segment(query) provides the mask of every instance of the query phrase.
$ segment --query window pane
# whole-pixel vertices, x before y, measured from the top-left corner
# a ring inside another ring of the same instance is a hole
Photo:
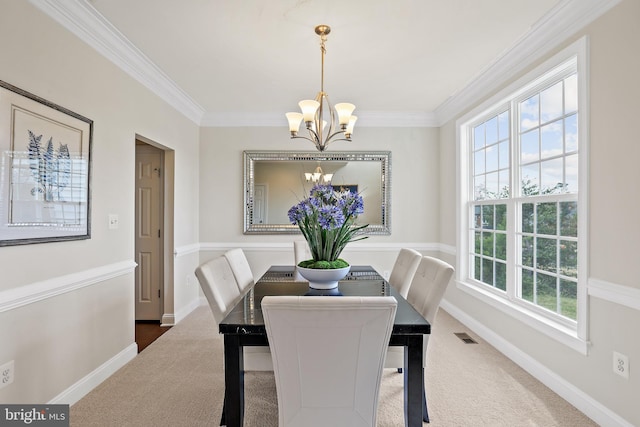
[[[577,202],[560,202],[560,235],[564,236],[573,237],[577,237]]]
[[[494,229],[494,209],[493,205],[485,205],[482,209],[482,216],[483,214],[482,224],[484,229]]]
[[[555,239],[537,238],[536,241],[536,265],[538,269],[553,273],[557,273],[557,247]]]
[[[487,145],[492,144],[498,141],[498,124],[497,117],[493,117],[485,123],[486,137],[485,144]]]
[[[485,175],[479,175],[474,178],[474,199],[477,200],[481,200],[485,199],[486,195]]]
[[[537,195],[539,192],[539,163],[521,167],[521,183],[522,187],[521,191],[523,196],[528,196]]]
[[[577,242],[573,241],[560,241],[560,273],[566,276],[571,277],[577,278]]]
[[[573,154],[575,155],[565,156],[565,192],[574,193],[578,193],[578,154]]]
[[[540,93],[540,106],[541,122],[547,122],[558,118],[563,115],[563,82],[559,82]]]
[[[539,155],[540,151],[539,142],[539,132],[538,128],[528,132],[521,135],[521,163],[525,164],[533,162],[539,160],[540,156]]]
[[[505,141],[500,143],[498,147],[499,155],[499,167],[502,169],[508,168],[509,166],[510,161],[509,156],[509,141]]]
[[[474,239],[475,243],[474,248],[475,246],[474,253],[476,254],[480,254],[482,249],[482,240],[481,231],[480,233],[479,231],[474,233]]]
[[[485,151],[483,148],[482,150],[476,151],[474,155],[474,174],[477,175],[481,174],[485,172]]]
[[[537,206],[537,234],[557,235],[557,203],[539,203]]]
[[[482,282],[483,282],[489,285],[493,286],[493,261],[489,259],[483,259],[482,261],[483,265],[482,270]]]
[[[499,173],[499,193],[498,198],[508,198],[510,194],[510,185],[509,170],[501,170]]]
[[[486,175],[486,198],[490,199],[494,199],[499,197],[499,175],[497,172],[493,172]]]
[[[565,145],[565,151],[569,153],[578,150],[578,142],[577,115],[574,114],[565,118],[564,121]]]
[[[506,260],[506,234],[499,233],[495,233],[495,257],[499,259],[507,261]]]
[[[526,203],[522,205],[522,231],[526,233],[533,233],[534,229],[534,205],[531,203]]]
[[[474,136],[473,134],[474,142],[474,150],[476,150],[482,147],[484,147],[485,143],[484,136],[484,124],[480,124],[474,128]]]
[[[480,257],[474,257],[474,279],[481,281],[481,261],[482,261]]]
[[[577,318],[576,314],[577,310],[577,283],[572,281],[564,280],[560,280],[560,295],[561,299],[560,308],[560,313],[565,316],[571,319],[576,320]]]
[[[506,266],[505,263],[495,262],[495,287],[501,290],[506,291]]]
[[[540,177],[540,187],[542,194],[557,194],[563,192],[565,187],[563,176],[563,159],[561,158],[541,162],[540,167],[541,174]]]
[[[536,95],[520,103],[520,128],[522,131],[538,126],[538,95]]]
[[[507,112],[501,113],[498,117],[498,136],[499,140],[504,140],[508,138],[509,136],[509,115],[508,110]]]
[[[498,158],[498,149],[497,145],[494,145],[486,148],[486,171],[490,172],[491,171],[495,171],[499,169]]]
[[[533,302],[533,296],[534,292],[533,287],[534,280],[533,279],[533,272],[529,270],[524,270],[523,268],[522,273],[522,287],[521,298],[528,301]]]
[[[471,227],[477,229],[481,228],[481,206],[477,205],[475,205],[473,209],[474,209],[474,218],[473,218]]]
[[[507,209],[505,204],[500,204],[495,206],[495,228],[498,230],[506,230],[507,223],[506,210]]]
[[[522,252],[521,253],[521,264],[524,266],[533,268],[533,244],[534,240],[533,237],[527,236],[523,236],[521,239]]]
[[[578,84],[577,73],[564,80],[565,86],[564,90],[565,92],[565,114],[578,110]]]
[[[493,248],[494,250],[494,234],[490,232],[483,232],[482,235],[483,242],[482,243],[482,254],[486,256],[493,257],[494,255]]]
[[[541,127],[541,158],[548,158],[558,156],[563,154],[563,122],[560,120]]]
[[[556,277],[538,273],[536,277],[536,303],[541,306],[555,312],[557,311],[557,304]]]

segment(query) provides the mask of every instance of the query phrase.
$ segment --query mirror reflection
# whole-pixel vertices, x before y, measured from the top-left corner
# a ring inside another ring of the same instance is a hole
[[[358,217],[358,224],[370,224],[365,230],[365,234],[390,234],[389,222],[390,178],[390,152],[348,152],[320,153],[245,151],[245,234],[264,233],[276,234],[287,233],[299,233],[298,227],[290,224],[287,215],[288,210],[306,196],[315,183],[329,183],[335,187],[357,192],[362,195],[364,202],[364,213]]]

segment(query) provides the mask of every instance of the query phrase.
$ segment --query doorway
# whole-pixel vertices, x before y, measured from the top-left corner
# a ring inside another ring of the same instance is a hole
[[[137,264],[135,278],[135,321],[161,321],[163,306],[163,285],[164,279],[163,268],[164,250],[162,236],[164,235],[163,224],[164,199],[163,194],[163,151],[136,139],[135,204],[135,259]]]

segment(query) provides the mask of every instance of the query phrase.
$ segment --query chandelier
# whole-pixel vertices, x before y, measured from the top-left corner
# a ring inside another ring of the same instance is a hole
[[[330,103],[328,96],[324,91],[324,59],[326,51],[325,44],[327,37],[331,30],[328,25],[317,25],[314,31],[320,36],[321,58],[321,86],[315,100],[304,100],[299,102],[302,113],[292,112],[286,113],[292,138],[302,138],[311,141],[320,152],[324,151],[331,142],[339,140],[351,141],[351,136],[357,116],[352,115],[355,105],[348,103],[340,103],[335,105],[335,112]],[[302,121],[304,121],[309,136],[297,136]],[[329,117],[325,118],[325,111],[329,111]]]
[[[321,184],[330,184],[333,176],[333,174],[325,174],[320,166],[318,165],[313,173],[304,173],[307,182],[311,182]]]

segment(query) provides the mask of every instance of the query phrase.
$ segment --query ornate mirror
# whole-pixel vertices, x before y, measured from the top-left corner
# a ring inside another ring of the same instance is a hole
[[[244,151],[244,234],[292,234],[299,233],[298,227],[290,224],[287,213],[290,208],[308,195],[316,180],[328,179],[334,187],[347,188],[362,195],[364,202],[364,213],[358,217],[358,224],[370,224],[365,229],[365,234],[374,235],[390,235],[391,166],[391,153],[387,151],[377,152],[303,152],[281,151]]]

